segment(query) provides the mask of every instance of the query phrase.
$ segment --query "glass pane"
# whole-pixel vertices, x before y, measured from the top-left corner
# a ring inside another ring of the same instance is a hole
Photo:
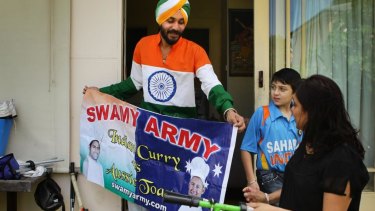
[[[321,74],[334,79],[339,86],[344,96],[348,112],[355,127],[360,130],[360,136],[366,151],[365,162],[368,167],[374,167],[375,139],[375,113],[372,108],[375,106],[375,93],[374,89],[375,79],[375,6],[374,0],[290,0],[290,22],[291,48],[292,52],[291,67],[300,70],[302,76],[306,77],[313,74]]]

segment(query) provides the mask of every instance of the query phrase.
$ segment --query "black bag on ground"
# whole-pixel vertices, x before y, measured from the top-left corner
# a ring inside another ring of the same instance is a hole
[[[60,208],[61,206],[63,211],[65,210],[65,207],[63,197],[61,193],[61,189],[57,183],[49,176],[51,175],[47,175],[47,178],[40,182],[37,187],[34,194],[35,201],[39,207],[43,210],[48,211],[54,211]]]
[[[16,171],[19,170],[19,165],[13,154],[14,153],[11,153],[0,157],[0,179],[7,180],[17,180],[21,178],[21,176],[19,172]]]

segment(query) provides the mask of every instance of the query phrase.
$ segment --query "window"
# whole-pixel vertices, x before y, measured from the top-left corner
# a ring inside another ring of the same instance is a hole
[[[354,126],[360,130],[360,138],[366,150],[365,161],[370,173],[370,180],[364,191],[375,191],[374,175],[375,169],[375,114],[373,110],[375,103],[375,21],[375,4],[373,0],[364,0],[360,1],[352,0],[285,0],[283,2],[286,13],[284,20],[284,28],[288,35],[283,42],[287,44],[277,48],[271,43],[271,50],[275,56],[281,52],[286,52],[285,61],[285,66],[289,66],[299,71],[304,78],[314,74],[321,74],[331,78],[339,85],[343,94],[350,117]],[[271,10],[281,3],[276,0],[270,0],[271,14],[278,14]],[[275,67],[280,64],[276,59],[272,59]],[[275,27],[269,31],[278,31]]]

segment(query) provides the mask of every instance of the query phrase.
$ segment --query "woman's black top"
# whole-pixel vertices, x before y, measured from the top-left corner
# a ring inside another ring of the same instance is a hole
[[[284,181],[279,206],[288,209],[295,211],[310,210],[318,211],[323,209],[323,197],[324,193],[332,193],[340,195],[345,195],[345,190],[348,181],[350,184],[350,195],[352,199],[348,210],[359,210],[362,191],[369,180],[368,172],[361,158],[356,151],[346,144],[341,144],[330,151],[319,156],[306,154],[305,145],[303,141],[287,165],[284,176]]]

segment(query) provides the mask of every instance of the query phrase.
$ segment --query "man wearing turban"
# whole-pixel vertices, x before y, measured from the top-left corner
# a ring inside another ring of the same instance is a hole
[[[215,107],[219,113],[224,115],[224,119],[238,128],[241,133],[245,128],[244,118],[238,114],[233,106],[233,98],[227,93],[214,72],[213,67],[206,53],[202,47],[193,42],[183,38],[181,36],[187,24],[190,13],[190,4],[188,0],[159,0],[155,12],[155,18],[160,30],[158,34],[151,35],[144,37],[138,42],[134,51],[131,73],[130,77],[122,82],[98,89],[102,92],[109,94],[123,100],[135,94],[143,88],[143,100],[141,107],[145,109],[166,115],[188,118],[197,118],[197,113],[195,100],[194,81],[195,76],[200,80],[202,89],[210,101]],[[83,93],[89,88],[98,88],[85,86]]]

